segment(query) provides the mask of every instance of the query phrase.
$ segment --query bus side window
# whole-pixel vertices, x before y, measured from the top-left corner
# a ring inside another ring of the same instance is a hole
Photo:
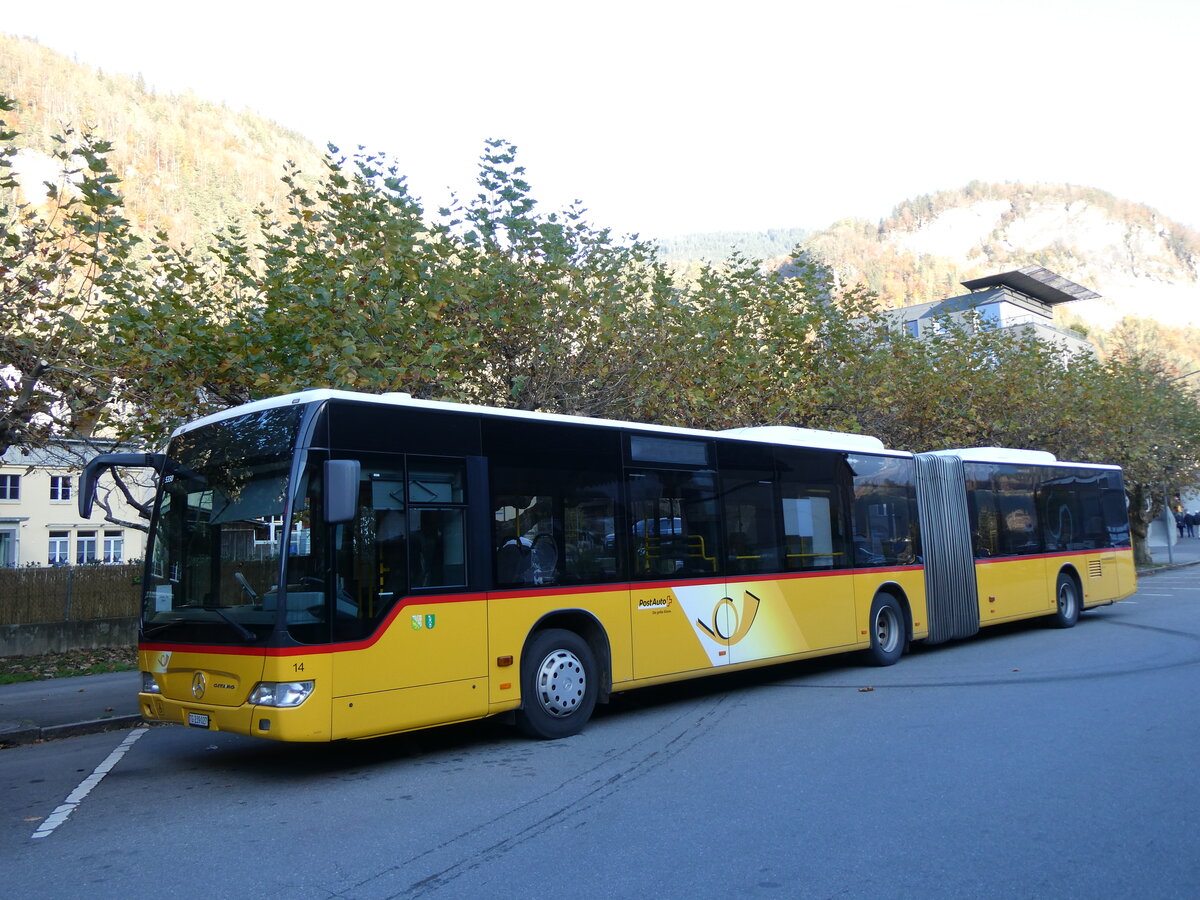
[[[444,587],[461,586],[466,583],[466,567],[464,523],[464,509],[414,508],[409,511],[409,573],[413,587]]]
[[[667,576],[710,576],[722,572],[715,479],[712,471],[645,470],[627,472],[631,520],[631,567],[636,577],[647,578]]]
[[[916,525],[913,461],[905,458],[861,456],[846,457],[853,473],[854,507],[853,516],[855,566],[911,565],[920,559],[919,535]]]
[[[359,490],[359,517],[336,528],[336,564],[334,610],[332,625],[334,640],[355,640],[368,636],[400,597],[408,592],[404,484],[403,469],[384,467],[367,462],[363,464]]]
[[[616,508],[619,489],[620,457],[619,433],[606,429],[582,429],[555,424],[489,419],[483,422],[484,448],[490,462],[489,477],[494,583],[500,588],[611,582],[620,578],[615,537]]]
[[[1127,499],[1119,475],[1107,477],[1113,479],[1101,487],[1101,507],[1106,535],[1106,540],[1103,546],[1126,547],[1130,545],[1131,539],[1128,515]]]
[[[777,447],[775,452],[779,473],[779,510],[783,531],[783,568],[788,571],[820,570],[847,567],[852,563],[848,556],[844,506],[841,499],[845,476],[841,455],[832,452]]]
[[[760,479],[753,473],[722,473],[727,554],[727,571],[731,574],[756,574],[780,571],[780,542],[777,535],[774,507],[774,488],[770,479]]]
[[[975,480],[970,476],[971,466],[967,465],[968,476],[966,482],[968,508],[971,530],[973,554],[976,559],[999,556],[999,528],[994,497],[988,480]]]
[[[1037,482],[1037,472],[1026,467],[995,467],[992,480],[995,490],[1001,548],[1001,555],[1023,555],[1041,552],[1043,545],[1035,501]]]
[[[409,580],[412,588],[461,587],[467,583],[465,520],[466,508],[466,467],[463,459],[408,457],[407,474]]]

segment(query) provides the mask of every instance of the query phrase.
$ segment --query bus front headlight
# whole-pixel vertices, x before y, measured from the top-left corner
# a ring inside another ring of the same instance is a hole
[[[152,672],[141,671],[141,692],[151,694],[161,694],[161,689]]]
[[[313,691],[315,682],[311,681],[301,682],[261,682],[255,685],[248,698],[249,704],[281,708],[297,707],[303,703]]]

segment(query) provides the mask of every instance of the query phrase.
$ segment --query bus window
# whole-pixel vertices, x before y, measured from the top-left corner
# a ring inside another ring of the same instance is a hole
[[[505,587],[558,584],[559,570],[558,535],[561,531],[561,518],[556,515],[556,508],[561,505],[551,485],[545,483],[544,474],[525,470],[519,475],[511,470],[493,470],[493,476],[493,496],[494,505],[493,524],[493,543],[495,547],[495,577],[497,586]],[[542,489],[537,493],[513,493],[515,479],[528,485],[528,478],[543,475]]]
[[[732,574],[755,574],[780,571],[780,543],[777,538],[774,508],[774,488],[771,480],[760,477],[759,472],[722,472],[722,476],[727,555],[727,573]]]
[[[334,609],[329,625],[323,608],[331,601],[325,596],[324,581],[312,576],[303,576],[299,570],[300,558],[289,558],[288,608],[299,605],[301,597],[312,601],[307,610],[319,616],[324,627],[332,630],[332,640],[355,640],[368,636],[396,603],[409,591],[405,488],[405,472],[393,460],[387,468],[368,458],[364,459],[360,481],[357,519],[333,528],[335,571],[332,602]],[[298,622],[288,627],[294,638],[312,642],[318,632],[317,627]],[[319,537],[325,530],[317,527],[315,534]]]
[[[372,633],[399,600],[416,590],[463,587],[467,581],[465,526],[466,505],[465,460],[362,454],[357,518],[330,528],[318,521],[321,509],[320,462],[310,464],[303,495],[298,497],[294,517],[298,529],[290,544],[287,571],[288,629],[295,639],[308,643],[362,639]],[[332,539],[333,579],[327,582],[324,570],[328,541]]]
[[[1128,516],[1128,502],[1119,474],[1115,475],[1108,475],[1101,494],[1101,502],[1102,512],[1109,541],[1103,546],[1122,547],[1132,546]]]
[[[458,587],[466,584],[466,568],[464,519],[465,509],[412,508],[409,512],[409,572],[413,588],[446,587]]]
[[[1035,501],[1035,493],[1038,481],[1036,472],[1028,467],[994,466],[991,478],[995,497],[1000,540],[1000,555],[1024,555],[1042,552],[1042,544]]]
[[[605,582],[617,579],[617,569],[613,538],[616,485],[602,479],[595,482],[581,474],[555,469],[493,469],[493,536],[496,585],[504,587]]]
[[[720,444],[717,449],[720,471],[726,556],[726,572],[731,575],[748,575],[781,571],[782,546],[779,537],[775,501],[775,465],[771,447],[757,444]]]
[[[1040,485],[1037,492],[1037,506],[1042,528],[1042,538],[1046,550],[1085,550],[1110,546],[1110,536],[1105,524],[1100,481],[1095,474],[1069,469],[1058,469]]]
[[[973,553],[976,559],[995,557],[999,555],[1000,549],[999,528],[995,500],[990,484],[986,477],[982,480],[971,474],[978,467],[966,465],[966,489]]]
[[[916,562],[920,552],[915,510],[914,467],[912,460],[903,458],[862,456],[848,456],[847,461],[853,473],[853,538],[855,566],[908,565]]]
[[[971,517],[976,557],[1025,555],[1040,553],[1044,545],[1042,530],[1043,524],[1048,530],[1047,540],[1054,543],[1078,540],[1080,526],[1075,502],[1069,490],[1060,484],[1051,523],[1039,519],[1037,496],[1041,492],[1043,510],[1047,509],[1047,493],[1042,482],[1042,471],[1026,466],[984,463],[965,463],[964,468],[967,482],[968,508]]]
[[[1044,482],[1039,488],[1036,495],[1039,518],[1042,524],[1044,546],[1048,551],[1085,549],[1088,545],[1084,531],[1086,515],[1080,503],[1084,498],[1080,489],[1082,485],[1069,475]],[[1099,498],[1097,491],[1095,499],[1097,507]]]
[[[467,585],[465,525],[466,504],[466,460],[410,456],[407,460],[407,476],[409,580],[411,589],[457,587]]]
[[[647,470],[627,472],[631,521],[631,567],[636,578],[716,575],[721,571],[717,508],[714,476],[711,471],[668,471]]]
[[[490,477],[495,585],[506,588],[563,584],[605,583],[620,579],[614,535],[620,459],[617,433],[539,423],[488,421],[484,426],[485,443],[491,464]]]
[[[843,480],[839,474],[841,455],[826,452],[778,449],[776,453],[780,472],[780,501],[784,533],[785,569],[791,571],[838,568],[847,566],[845,526],[841,496]]]

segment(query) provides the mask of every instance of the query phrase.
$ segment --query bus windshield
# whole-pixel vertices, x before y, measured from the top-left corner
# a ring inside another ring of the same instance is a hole
[[[264,642],[274,629],[279,560],[288,543],[307,542],[306,531],[287,533],[284,516],[291,463],[303,406],[291,406],[257,411],[221,421],[178,435],[167,451],[173,464],[160,487],[155,527],[150,538],[148,578],[143,597],[143,636],[145,640],[246,645]]]

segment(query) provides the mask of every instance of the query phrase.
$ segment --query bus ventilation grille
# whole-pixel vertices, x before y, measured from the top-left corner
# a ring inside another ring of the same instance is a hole
[[[1090,578],[1098,578],[1102,576],[1102,564],[1100,560],[1089,561],[1088,568],[1088,573]]]

